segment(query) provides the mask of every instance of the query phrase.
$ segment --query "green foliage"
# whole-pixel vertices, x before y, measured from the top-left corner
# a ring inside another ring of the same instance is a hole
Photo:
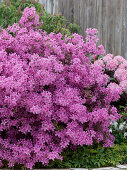
[[[8,6],[3,3],[1,3],[0,6],[0,15],[1,13],[0,18],[0,23],[1,27],[5,27],[4,28],[8,26],[8,22],[11,26],[15,21],[16,23],[16,19],[18,18],[14,17],[17,15],[16,10],[16,8],[11,4]]]
[[[122,164],[127,163],[127,143],[121,143],[121,145],[117,145],[117,144],[112,147],[107,148],[103,148],[98,145],[99,146],[89,146],[77,147],[74,151],[68,148],[62,153],[63,159],[63,161],[58,160],[52,161],[51,160],[49,165],[45,167],[40,164],[42,163],[37,163],[35,167],[36,168],[95,168],[111,166],[115,166],[118,164]]]
[[[71,35],[71,33],[79,33],[80,31],[80,27],[76,24],[72,24],[72,23],[68,25],[65,17],[59,14],[52,15],[46,12],[43,5],[34,0],[11,0],[7,2],[7,0],[4,0],[0,5],[0,24],[2,28],[7,28],[9,24],[10,25],[19,21],[22,15],[22,13],[26,7],[30,7],[29,8],[33,6],[35,7],[37,12],[39,15],[40,22],[41,21],[43,21],[43,26],[41,26],[41,29],[46,31],[48,34],[52,32],[59,33],[60,31],[63,35],[68,34],[66,35]]]
[[[68,27],[72,34],[73,33],[79,33],[81,31],[80,26],[76,25],[78,24],[72,23],[74,24],[70,23]]]

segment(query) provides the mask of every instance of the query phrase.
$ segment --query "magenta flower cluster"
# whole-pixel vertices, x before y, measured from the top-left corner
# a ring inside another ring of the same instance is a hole
[[[49,35],[38,29],[39,20],[34,7],[30,8],[26,8],[19,23],[9,26],[7,30],[1,30],[0,33],[0,156],[1,164],[4,159],[9,161],[9,166],[12,167],[16,162],[22,164],[31,169],[36,162],[41,162],[45,165],[48,165],[49,160],[62,159],[61,152],[68,147],[74,147],[80,145],[92,145],[96,142],[102,144],[104,148],[113,145],[114,137],[110,134],[109,127],[111,122],[118,120],[121,116],[117,113],[117,109],[111,105],[112,101],[117,100],[120,96],[116,89],[117,88],[107,86],[109,79],[100,66],[91,63],[89,55],[104,55],[104,49],[102,45],[98,47],[96,44],[97,42],[97,29],[88,29],[87,34],[86,41],[83,40],[83,37],[77,34],[73,34],[72,37],[63,37],[61,33],[57,34],[51,33]]]

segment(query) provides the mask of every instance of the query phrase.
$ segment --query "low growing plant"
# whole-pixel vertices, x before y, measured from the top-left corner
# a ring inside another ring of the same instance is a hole
[[[115,144],[114,146],[110,147],[104,148],[99,145],[87,146],[85,145],[76,147],[75,150],[68,148],[67,149],[63,151],[62,156],[63,156],[63,160],[61,161],[57,159],[53,160],[55,161],[50,161],[49,165],[48,166],[44,166],[40,163],[36,163],[35,166],[35,168],[49,168],[47,169],[59,168],[63,169],[68,168],[94,168],[107,167],[111,166],[114,167],[119,164],[126,164],[127,162],[127,143],[122,143],[120,144]]]
[[[118,101],[112,102],[113,105],[117,107],[118,111],[122,116],[123,117],[119,120],[115,122],[112,122],[110,130],[113,134],[115,137],[115,143],[120,144],[127,141],[127,103],[127,60],[125,59],[121,56],[113,56],[113,54],[107,54],[106,56],[98,57],[100,56],[94,58],[93,60],[95,65],[97,65],[101,66],[101,67],[105,74],[106,74],[109,76],[109,80],[110,80],[108,84],[109,84],[108,87],[109,85],[112,89],[115,88],[116,90],[116,94],[121,88],[122,93]]]

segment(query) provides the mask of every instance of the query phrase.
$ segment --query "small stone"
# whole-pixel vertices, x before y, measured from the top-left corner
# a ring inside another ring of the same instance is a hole
[[[69,169],[32,169],[35,170],[71,170]]]
[[[119,168],[109,167],[104,167],[102,168],[96,168],[91,170],[121,170]]]
[[[121,169],[127,169],[127,164],[123,165],[117,165],[116,167],[120,168]]]
[[[32,169],[35,170],[70,170],[68,169]]]
[[[89,169],[81,168],[70,168],[70,170],[87,170]]]

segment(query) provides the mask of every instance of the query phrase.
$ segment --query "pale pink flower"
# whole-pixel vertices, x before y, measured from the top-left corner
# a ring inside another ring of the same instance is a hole
[[[105,65],[102,59],[99,59],[95,61],[94,64],[97,65],[101,66],[103,69],[105,66]]]
[[[117,69],[116,68],[118,67],[118,61],[113,59],[112,59],[108,61],[107,60],[106,69],[113,71]]]
[[[123,90],[123,91],[127,93],[127,80],[124,80],[120,82],[120,86]]]
[[[127,70],[119,68],[115,71],[114,77],[119,81],[123,81],[127,79]]]
[[[119,63],[124,62],[127,60],[125,59],[121,56],[116,56],[115,55],[114,60],[117,60]]]
[[[105,62],[109,62],[108,61],[113,59],[113,54],[107,54],[107,55],[103,57],[103,61]]]

